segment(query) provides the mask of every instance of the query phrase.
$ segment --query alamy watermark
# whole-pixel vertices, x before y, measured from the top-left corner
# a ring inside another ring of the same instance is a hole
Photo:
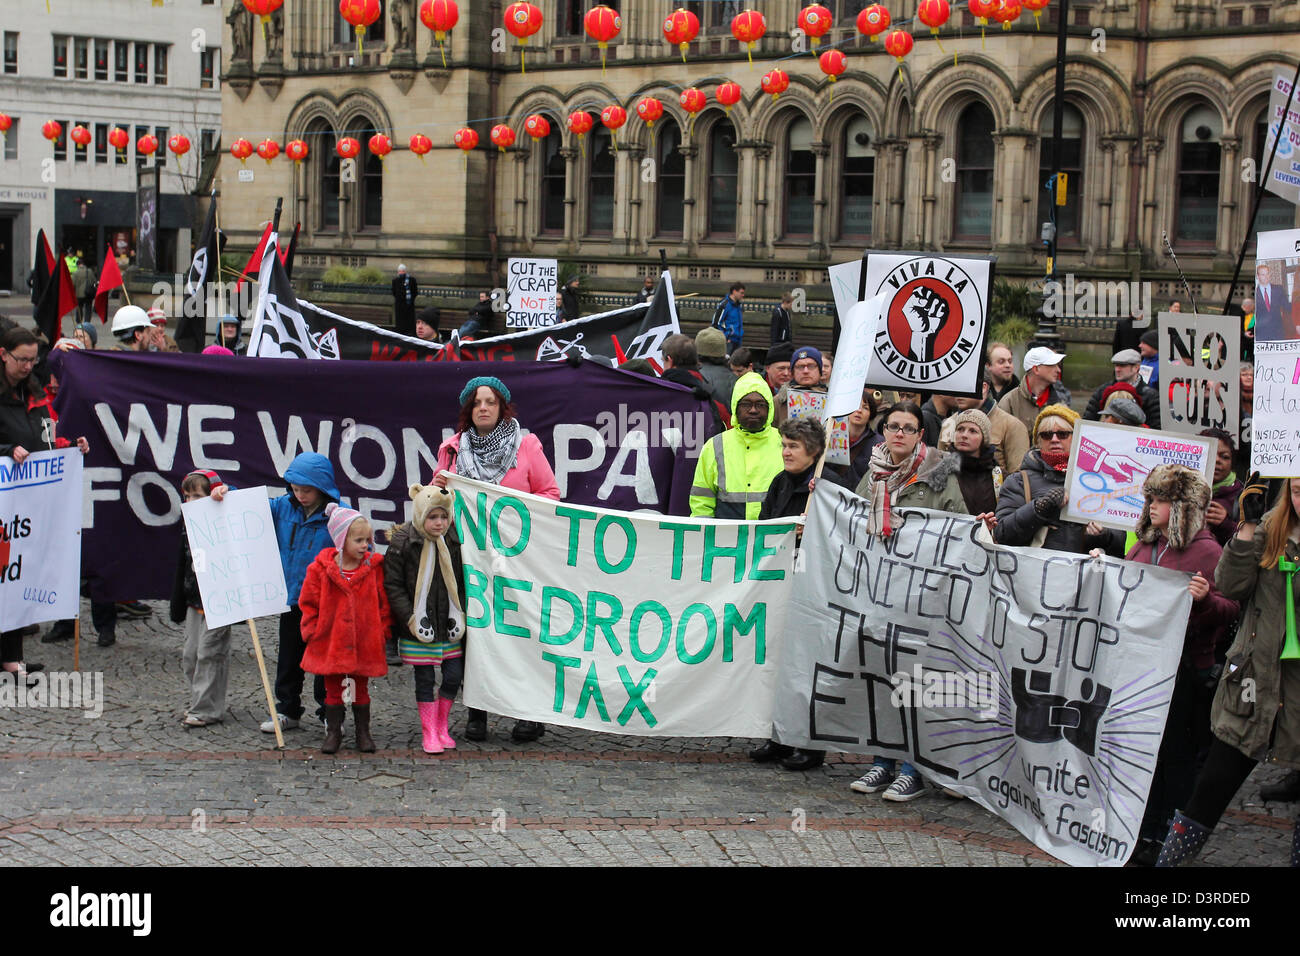
[[[890,698],[891,704],[897,708],[905,707],[935,709],[958,708],[976,710],[981,718],[991,719],[999,714],[999,677],[991,671],[969,671],[965,672],[926,670],[918,663],[913,665],[912,672],[898,671],[889,677],[893,688]]]
[[[705,412],[658,411],[646,412],[620,403],[615,411],[602,411],[596,417],[596,428],[608,447],[623,447],[626,438],[637,433],[645,436],[645,446],[636,441],[635,447],[679,449],[683,447],[691,452],[698,452],[706,440],[708,423]]]
[[[1074,274],[1066,274],[1065,282],[1049,281],[1044,284],[1043,314],[1051,318],[1068,317],[1135,318],[1135,327],[1147,327],[1152,317],[1151,282],[1138,282],[1076,281]]]
[[[0,709],[81,709],[85,719],[96,719],[103,714],[103,672],[80,672],[40,671],[23,676],[6,671],[0,674]]]

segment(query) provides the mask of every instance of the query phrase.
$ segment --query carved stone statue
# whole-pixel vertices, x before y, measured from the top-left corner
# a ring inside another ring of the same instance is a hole
[[[252,56],[253,28],[252,16],[242,4],[236,4],[225,22],[231,26],[232,61],[251,61]]]
[[[414,15],[413,0],[391,0],[390,6],[393,31],[393,51],[414,51]]]
[[[265,59],[275,61],[283,61],[284,25],[284,12],[282,8],[273,13],[267,26],[266,39],[267,52]]]

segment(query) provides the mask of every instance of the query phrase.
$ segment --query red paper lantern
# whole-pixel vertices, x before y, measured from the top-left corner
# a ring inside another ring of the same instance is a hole
[[[646,124],[648,128],[652,129],[655,122],[663,116],[664,108],[661,101],[652,97],[644,97],[636,105],[636,111],[638,115]]]
[[[421,20],[425,26],[434,32],[434,37],[439,47],[444,68],[447,66],[444,44],[447,33],[453,29],[458,21],[459,13],[455,0],[424,0],[419,11]]]
[[[300,139],[296,139],[287,143],[285,149],[285,153],[296,165],[300,165],[308,156],[310,152],[310,148],[306,142]]]
[[[498,146],[499,151],[503,152],[508,148],[514,145],[516,138],[516,134],[512,127],[506,124],[498,124],[491,129],[490,134],[490,138],[493,143]]]
[[[12,127],[13,120],[12,117],[4,113],[0,113],[0,134],[7,133]]]
[[[777,67],[762,76],[761,84],[763,91],[772,95],[774,101],[781,93],[789,88],[789,75]]]
[[[749,60],[752,66],[752,55],[754,44],[762,38],[766,31],[766,22],[762,14],[751,9],[743,11],[732,19],[731,26],[731,32],[738,41],[747,45],[748,55]]]
[[[951,12],[947,0],[922,0],[917,9],[917,18],[930,29],[931,35],[938,37],[939,29],[948,21]]]
[[[119,127],[113,127],[108,134],[108,143],[120,152],[125,150],[129,142],[129,137],[126,131]]]
[[[79,147],[85,148],[91,142],[92,136],[91,132],[85,126],[77,125],[72,128],[69,135],[73,142]]]
[[[391,152],[393,147],[390,138],[386,135],[381,133],[377,133],[368,140],[368,148],[371,154],[376,155],[382,162]]]
[[[797,18],[797,26],[810,38],[811,44],[814,49],[820,44],[820,38],[826,34],[832,26],[833,18],[831,11],[823,5],[813,4],[802,9]]]
[[[580,139],[593,128],[594,122],[589,114],[584,111],[575,111],[569,115],[567,122],[568,129],[577,137]]]
[[[175,155],[179,157],[185,155],[191,148],[191,141],[185,136],[181,134],[175,134],[168,139],[168,149]]]
[[[695,116],[706,108],[708,100],[706,94],[697,88],[692,87],[684,90],[679,97],[679,102],[681,106],[690,116],[687,134],[687,138],[691,137]]]
[[[527,134],[535,140],[543,139],[550,135],[551,129],[549,122],[545,117],[539,114],[531,114],[525,119],[524,127]]]
[[[279,144],[273,140],[268,138],[259,143],[256,149],[257,154],[270,166],[275,158],[279,155],[281,150]]]
[[[243,0],[244,7],[251,13],[260,17],[264,26],[270,21],[272,15],[283,6],[284,0]]]
[[[992,17],[997,5],[997,0],[968,0],[968,9],[977,22],[982,27],[987,26],[990,18]]]
[[[885,50],[897,60],[900,65],[900,70],[904,57],[913,49],[913,39],[910,33],[900,29],[894,29],[886,38],[884,42]]]
[[[876,42],[878,35],[888,29],[891,23],[891,17],[887,8],[883,5],[877,3],[867,7],[860,12],[856,21],[858,31],[868,36],[871,42]]]
[[[525,67],[524,52],[527,45],[527,39],[539,31],[543,22],[542,10],[530,2],[513,2],[506,8],[503,18],[505,28],[519,41],[521,57],[521,73],[526,72]]]
[[[459,148],[467,154],[478,146],[479,138],[476,131],[469,127],[465,127],[456,131],[453,137],[453,143]]]
[[[623,126],[627,119],[627,112],[621,106],[615,105],[605,106],[601,113],[602,124],[611,131],[611,137],[613,148],[617,151],[617,130]]]
[[[159,146],[159,142],[157,138],[151,134],[146,134],[137,141],[136,147],[137,153],[148,156],[152,156],[157,150]]]
[[[361,152],[361,144],[357,139],[350,137],[344,137],[337,142],[336,147],[336,153],[340,158],[347,159],[355,158]]]
[[[340,0],[339,7],[341,15],[353,27],[357,37],[358,55],[362,54],[362,42],[367,28],[377,20],[383,12],[379,0]]]
[[[1030,10],[1034,17],[1036,31],[1041,29],[1040,21],[1041,11],[1049,5],[1050,0],[1020,0],[1024,8]]]
[[[252,145],[247,139],[239,138],[232,144],[230,151],[233,156],[241,161],[241,165],[245,164],[247,159],[251,156],[254,150]]]
[[[417,133],[411,136],[409,142],[409,146],[412,152],[421,157],[422,162],[426,162],[425,157],[433,148],[432,140],[426,135]]]
[[[715,95],[719,103],[724,106],[725,112],[729,113],[730,108],[741,100],[743,92],[738,83],[728,81],[718,86]]]
[[[602,76],[605,69],[607,44],[621,31],[621,18],[619,14],[605,4],[600,4],[588,11],[584,18],[584,29],[589,36],[596,40],[601,54]]]
[[[62,126],[56,121],[51,120],[44,123],[41,129],[42,136],[52,143],[56,142],[61,138],[63,131]]]
[[[669,43],[677,45],[680,49],[683,61],[686,62],[686,55],[689,45],[697,37],[700,27],[699,21],[695,13],[680,7],[665,18],[663,25],[663,30],[665,38]]]
[[[993,19],[1000,23],[1004,31],[1011,31],[1011,24],[1020,17],[1022,10],[1022,4],[1016,0],[999,0],[998,6],[993,13]]]
[[[833,85],[837,78],[846,71],[846,57],[839,49],[831,49],[822,53],[819,58],[819,67]]]

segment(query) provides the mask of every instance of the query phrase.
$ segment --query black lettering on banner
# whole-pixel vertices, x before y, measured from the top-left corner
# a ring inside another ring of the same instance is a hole
[[[852,673],[834,669],[819,662],[814,665],[812,684],[812,691],[809,702],[809,724],[808,735],[810,740],[855,744],[859,743],[859,738],[834,735],[823,735],[818,733],[816,727],[816,709],[818,703],[827,703],[842,707],[846,702],[845,697],[836,697],[821,693],[817,689],[820,676],[826,674],[843,679],[852,679]]]

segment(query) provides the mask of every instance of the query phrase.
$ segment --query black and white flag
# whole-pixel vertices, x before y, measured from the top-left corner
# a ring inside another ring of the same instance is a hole
[[[319,359],[323,358],[312,338],[297,299],[278,253],[278,236],[272,235],[266,245],[259,273],[259,291],[248,351],[249,356]]]
[[[216,225],[216,201],[214,196],[210,204],[207,215],[185,283],[183,301],[177,326],[176,341],[183,351],[200,352],[205,345],[208,316],[208,295],[209,285],[214,278],[219,280],[220,258],[218,236]]]

